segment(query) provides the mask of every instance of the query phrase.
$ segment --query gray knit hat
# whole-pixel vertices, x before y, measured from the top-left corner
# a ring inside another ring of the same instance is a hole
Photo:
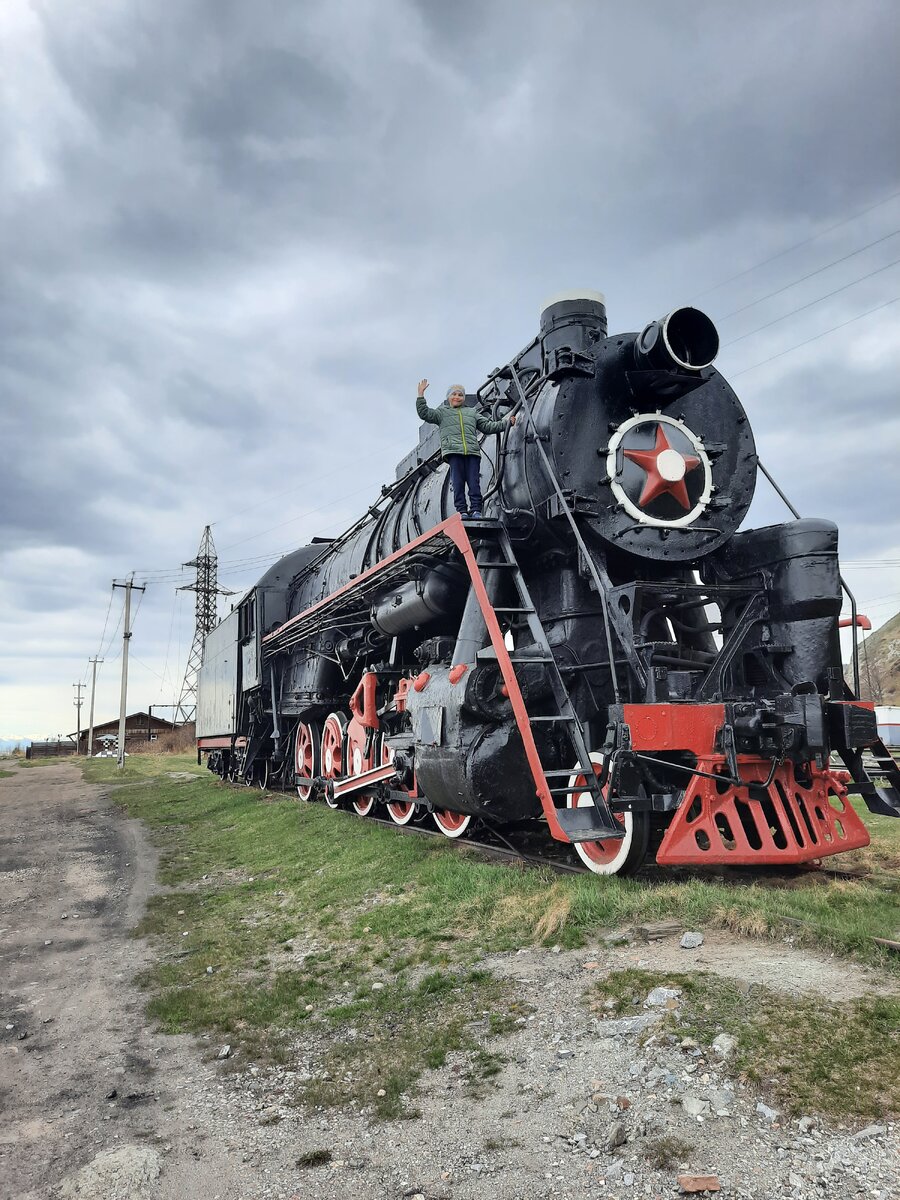
[[[449,399],[450,393],[457,391],[461,391],[465,397],[465,387],[460,384],[455,384],[448,387],[446,395],[446,399]]]

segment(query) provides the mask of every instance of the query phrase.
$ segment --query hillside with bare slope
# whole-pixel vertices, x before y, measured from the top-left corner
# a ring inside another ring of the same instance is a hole
[[[874,700],[876,704],[893,705],[900,704],[900,613],[896,613],[891,619],[870,635],[860,645],[860,678],[862,697]],[[849,668],[847,674],[849,679],[851,675]]]

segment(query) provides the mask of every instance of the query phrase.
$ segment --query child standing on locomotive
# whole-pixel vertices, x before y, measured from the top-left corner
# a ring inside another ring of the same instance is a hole
[[[465,389],[460,385],[451,385],[446,394],[447,405],[436,409],[430,408],[423,397],[429,385],[428,379],[422,379],[418,386],[416,409],[421,421],[439,426],[442,457],[448,462],[456,510],[475,519],[481,518],[483,502],[480,485],[481,450],[477,437],[478,432],[492,434],[501,432],[505,426],[515,424],[515,416],[511,413],[505,419],[493,420],[477,413],[475,409],[465,406]],[[468,504],[465,496],[468,488]]]

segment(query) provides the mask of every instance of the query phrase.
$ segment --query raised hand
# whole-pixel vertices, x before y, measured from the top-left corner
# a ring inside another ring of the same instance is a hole
[[[429,381],[426,379],[421,379],[418,385],[418,389],[417,393],[418,397],[424,397],[425,392],[429,385]]]

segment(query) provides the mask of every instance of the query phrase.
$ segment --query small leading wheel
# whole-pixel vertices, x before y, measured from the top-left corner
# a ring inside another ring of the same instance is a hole
[[[432,815],[439,830],[446,836],[450,838],[458,838],[466,832],[471,822],[471,815],[458,813],[448,810],[435,810]]]
[[[320,736],[316,724],[301,721],[297,726],[295,741],[295,774],[311,781],[319,769]],[[314,786],[310,783],[297,785],[298,796],[305,801],[310,800]]]
[[[572,843],[576,853],[589,870],[599,875],[629,874],[637,870],[645,857],[648,845],[650,826],[649,813],[625,811],[614,813],[615,818],[623,825],[625,833],[623,838],[604,842],[598,840]],[[594,803],[589,790],[568,793],[568,807],[590,807]],[[575,788],[586,785],[585,775],[581,773],[573,773],[569,779],[569,788]],[[601,774],[604,758],[601,753],[592,753],[590,757],[596,775]]]
[[[415,815],[417,806],[411,801],[391,801],[386,804],[387,811],[392,821],[401,826],[409,823]],[[381,764],[385,765],[393,762],[394,754],[385,737],[382,737],[381,746]]]
[[[332,712],[326,719],[323,729],[321,748],[322,773],[329,781],[343,778],[345,774],[345,735],[347,720],[341,712]],[[326,790],[326,803],[333,808],[339,807],[338,801],[330,799]]]

